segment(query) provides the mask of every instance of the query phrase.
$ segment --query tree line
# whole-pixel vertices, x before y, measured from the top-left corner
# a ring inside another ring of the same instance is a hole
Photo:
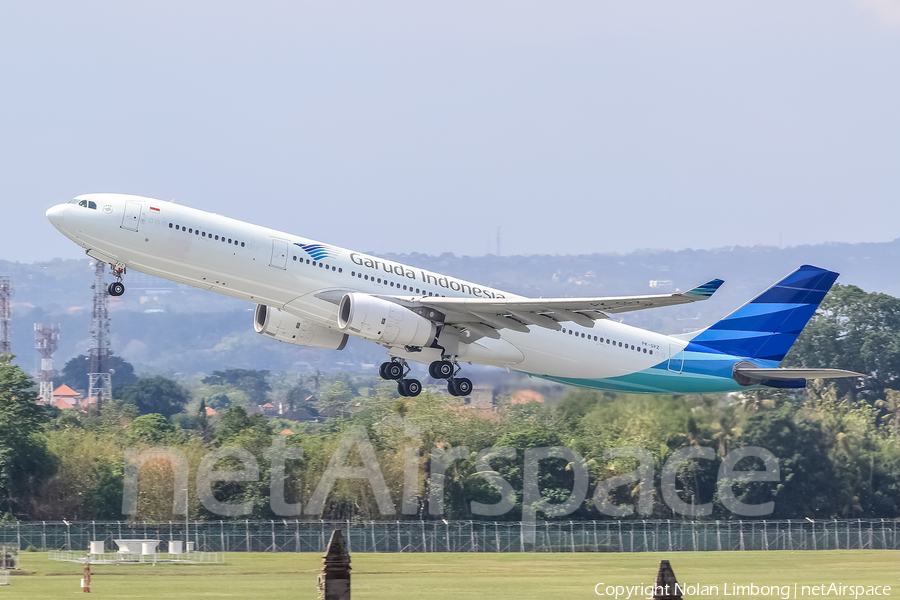
[[[722,462],[735,448],[762,447],[777,457],[780,474],[778,481],[743,480],[731,486],[737,499],[748,504],[775,503],[767,519],[900,518],[900,299],[836,285],[787,358],[785,364],[853,369],[868,374],[863,380],[813,385],[802,391],[760,389],[731,394],[664,396],[621,394],[571,388],[545,402],[516,403],[501,395],[489,411],[428,389],[417,398],[399,398],[393,383],[317,373],[306,376],[229,368],[195,380],[177,382],[161,377],[138,377],[119,387],[98,414],[37,406],[34,382],[7,358],[0,362],[0,510],[9,519],[121,520],[126,448],[174,447],[186,457],[190,468],[189,516],[199,519],[218,519],[198,499],[193,481],[203,458],[216,448],[239,447],[249,451],[260,468],[255,481],[218,481],[213,488],[217,501],[249,504],[251,519],[280,518],[272,509],[270,479],[273,438],[281,435],[287,448],[303,448],[303,458],[285,460],[284,501],[308,505],[348,427],[364,428],[395,506],[401,507],[412,484],[413,494],[404,515],[382,515],[368,480],[339,479],[317,514],[303,514],[304,519],[483,519],[471,507],[509,502],[511,509],[489,520],[521,520],[527,449],[563,446],[578,454],[577,466],[571,456],[542,460],[537,481],[542,501],[561,504],[569,497],[579,468],[589,473],[588,493],[565,519],[644,518],[683,518],[662,499],[666,461],[683,449],[709,448],[711,458],[691,458],[680,463],[675,474],[675,493],[687,505],[713,504],[709,519],[740,518],[729,511],[716,484]],[[136,512],[131,518],[162,521],[173,519],[174,477],[169,462],[151,459],[140,470]],[[652,478],[628,477],[640,467],[634,456],[613,456],[623,447],[640,448],[653,458]],[[490,459],[489,469],[508,483],[507,489],[493,485],[478,457],[486,447],[512,447],[515,452]],[[287,416],[304,415],[304,420],[266,416],[253,409],[267,401],[287,407]],[[435,463],[441,461],[441,495],[436,499]],[[360,466],[364,460],[354,448],[345,464]],[[737,468],[762,469],[760,462],[747,459]],[[408,477],[410,455],[415,457],[413,478]],[[228,468],[235,459],[225,458],[217,468]],[[542,518],[563,518],[549,509]]]

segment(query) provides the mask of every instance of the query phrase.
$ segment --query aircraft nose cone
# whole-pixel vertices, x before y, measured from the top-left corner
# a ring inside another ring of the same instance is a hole
[[[67,204],[60,204],[52,207],[46,211],[46,215],[51,224],[58,229],[63,225],[65,211]]]

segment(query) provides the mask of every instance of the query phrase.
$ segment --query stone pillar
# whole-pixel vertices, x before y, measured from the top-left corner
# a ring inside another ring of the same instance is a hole
[[[82,592],[86,593],[90,593],[90,583],[91,577],[90,564],[89,560],[85,560],[84,571],[82,582]]]
[[[667,560],[661,560],[651,600],[682,600],[681,592],[677,585],[677,581],[669,561]]]
[[[323,571],[318,577],[318,600],[350,600],[351,596],[350,591],[350,557],[346,543],[340,530],[333,530],[326,553],[323,558],[324,566]]]

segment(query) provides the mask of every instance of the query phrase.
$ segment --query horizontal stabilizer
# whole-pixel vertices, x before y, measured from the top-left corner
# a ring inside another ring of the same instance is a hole
[[[835,369],[778,368],[755,368],[751,367],[745,368],[738,367],[734,369],[734,374],[755,380],[782,380],[805,379],[839,378],[846,377],[864,377],[862,374],[845,370]]]

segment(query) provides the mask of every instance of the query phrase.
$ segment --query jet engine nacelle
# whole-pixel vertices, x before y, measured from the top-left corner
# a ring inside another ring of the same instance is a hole
[[[435,323],[398,304],[366,294],[358,293],[348,293],[343,296],[338,312],[338,324],[340,329],[372,341],[394,345],[424,347],[428,346],[434,341],[436,333]]]
[[[263,334],[282,342],[303,346],[335,350],[342,350],[346,345],[348,338],[347,334],[329,328],[310,320],[297,317],[281,310],[260,304],[256,309],[254,317],[254,328],[257,333]]]

